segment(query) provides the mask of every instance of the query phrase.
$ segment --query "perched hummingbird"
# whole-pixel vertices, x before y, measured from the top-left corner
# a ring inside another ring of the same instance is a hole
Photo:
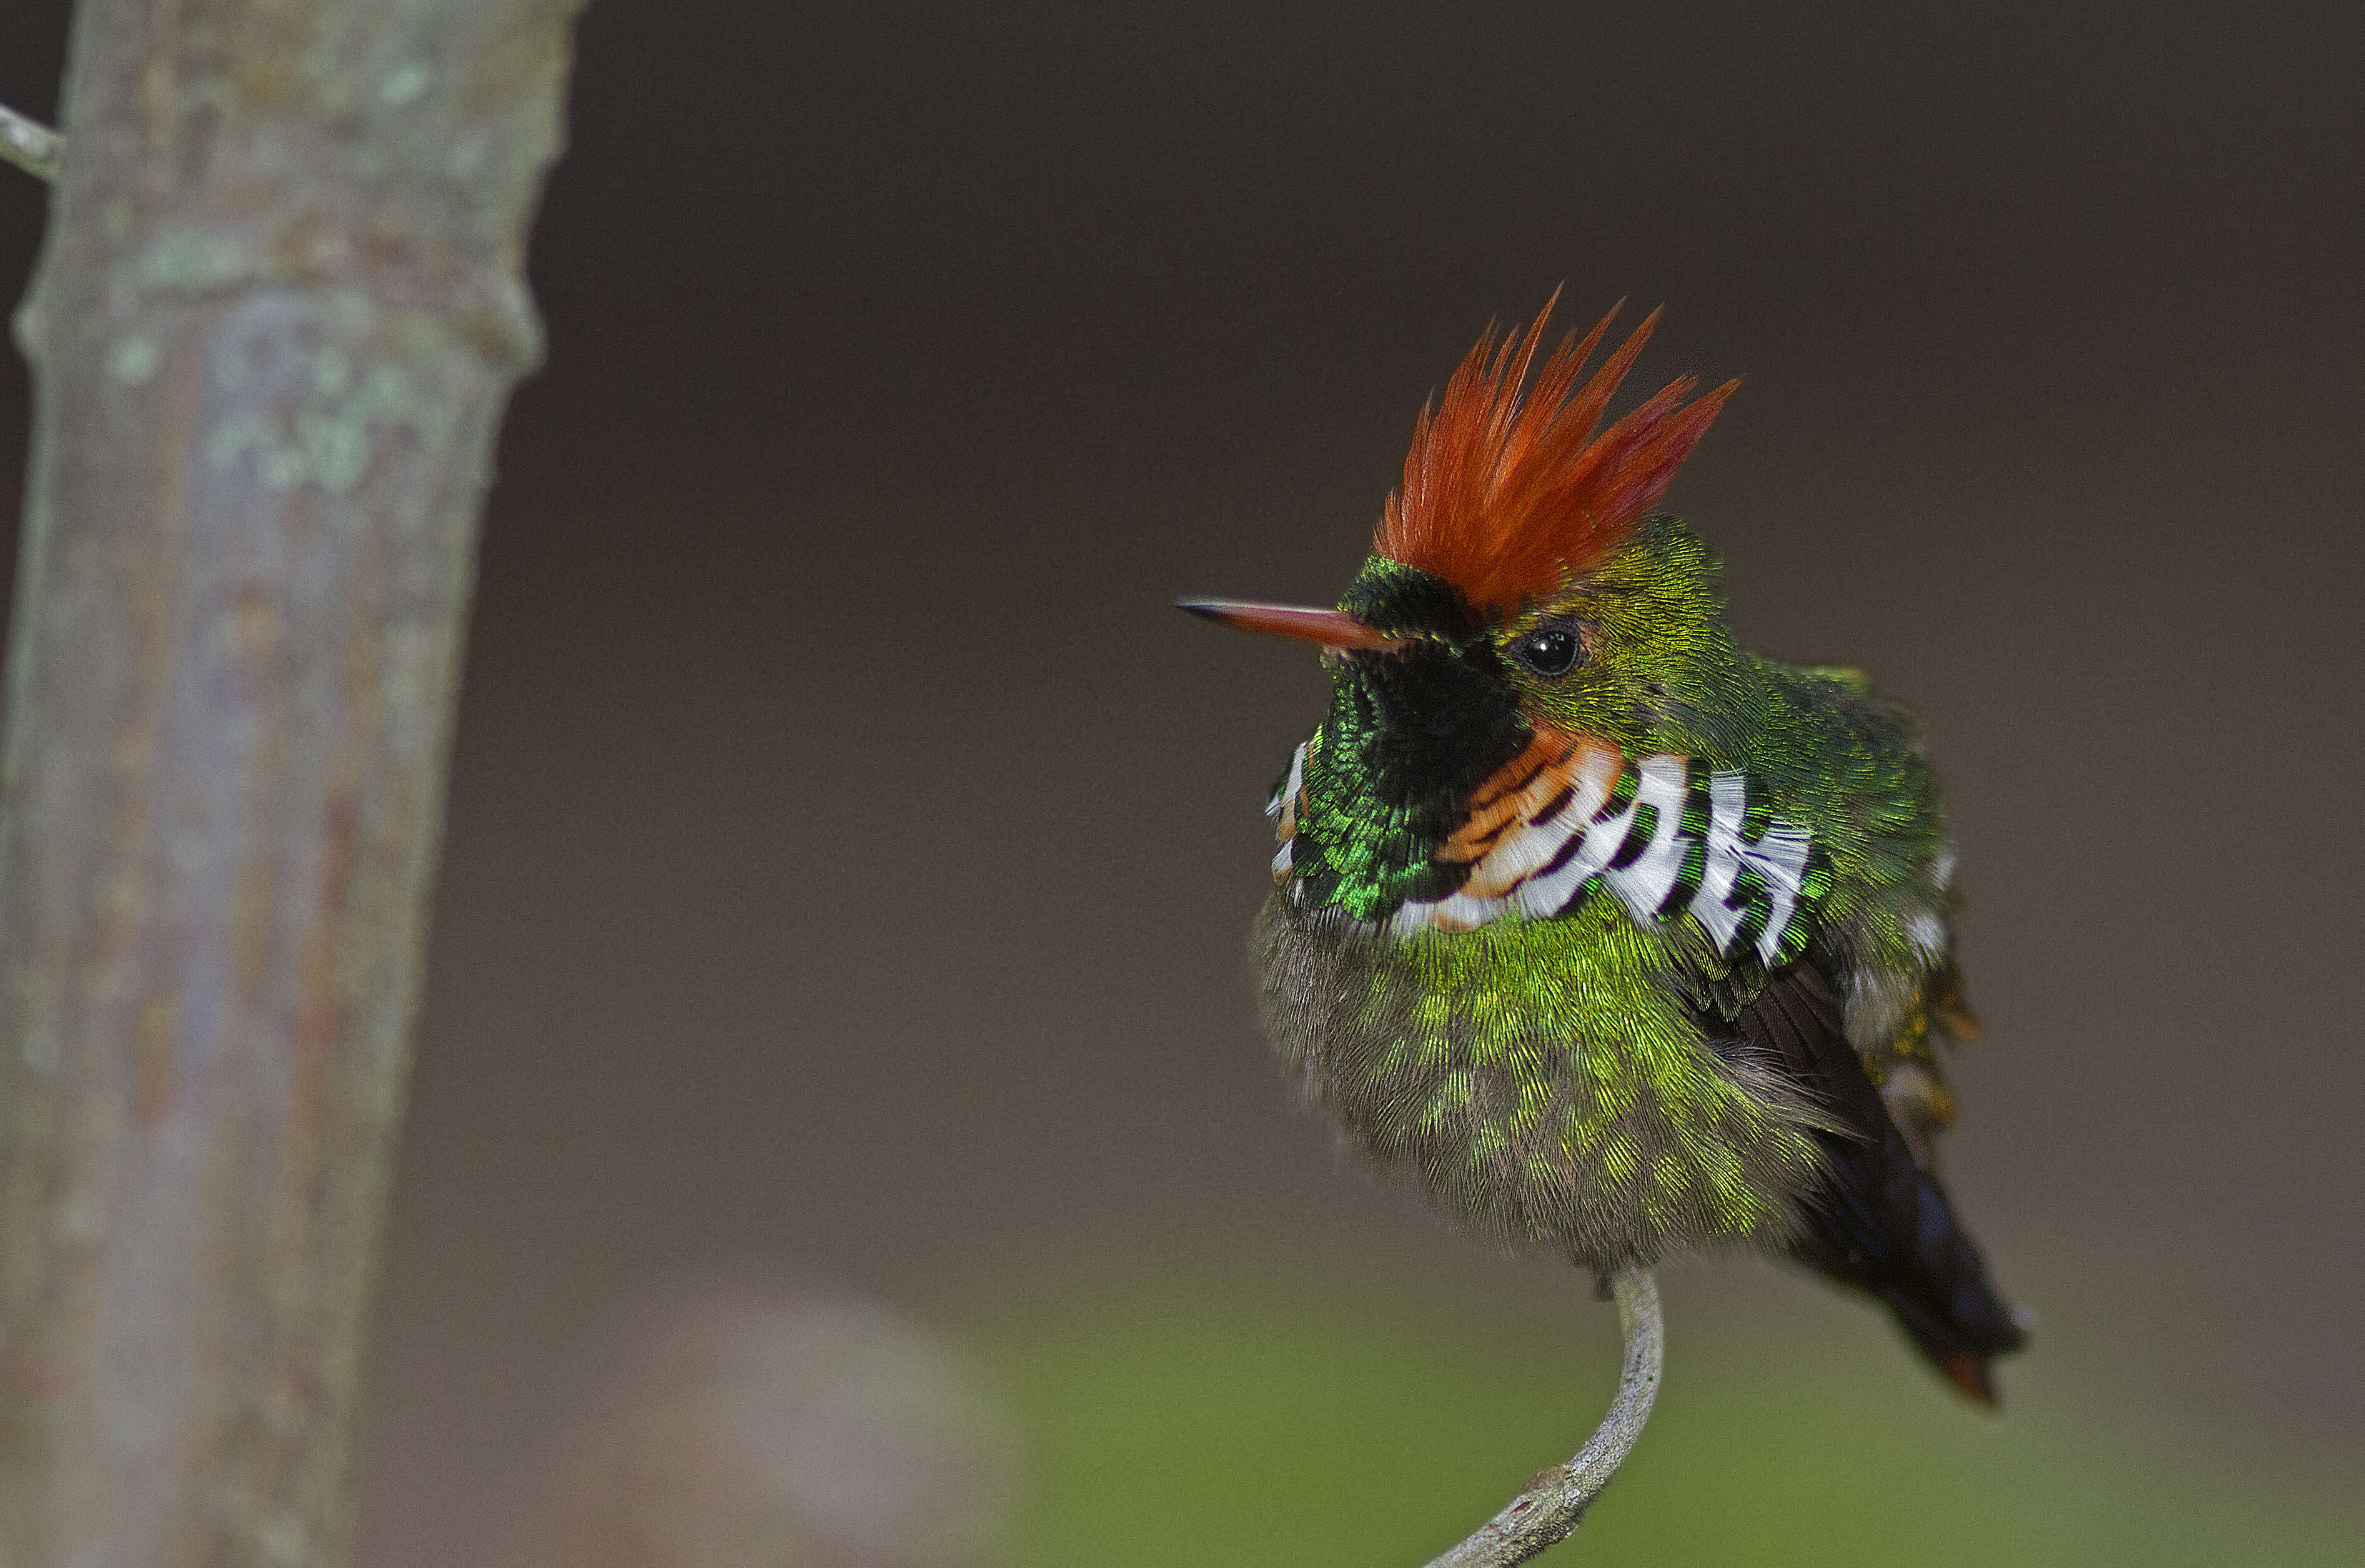
[[[1252,946],[1265,1029],[1304,1090],[1384,1168],[1413,1167],[1434,1199],[1472,1224],[1607,1271],[1698,1247],[1783,1252],[1885,1303],[1920,1350],[1972,1399],[1994,1404],[1990,1361],[2023,1342],[1934,1175],[1931,1140],[1956,1114],[1933,1046],[1973,1033],[1953,953],[1955,856],[1914,721],[1850,669],[1785,666],[1738,648],[1726,623],[1715,555],[1655,503],[1738,382],[1697,398],[1682,377],[1602,430],[1604,409],[1652,332],[1655,311],[1579,386],[1616,311],[1532,368],[1552,305],[1522,334],[1484,336],[1416,425],[1399,490],[1386,500],[1371,556],[1335,610],[1191,599],[1182,607],[1221,622],[1317,643],[1333,686],[1328,715],[1290,759],[1269,806],[1280,844]]]

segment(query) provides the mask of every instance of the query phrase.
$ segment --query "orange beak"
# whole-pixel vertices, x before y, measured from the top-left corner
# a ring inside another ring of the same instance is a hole
[[[1313,642],[1331,649],[1384,651],[1404,647],[1408,640],[1383,633],[1343,610],[1251,602],[1193,599],[1177,600],[1178,609],[1239,629]]]

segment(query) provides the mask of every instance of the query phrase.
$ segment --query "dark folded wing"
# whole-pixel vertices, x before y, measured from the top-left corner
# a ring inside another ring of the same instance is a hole
[[[1861,1059],[1845,1037],[1841,1005],[1831,982],[1811,955],[1780,969],[1731,1020],[1735,1045],[1800,1085],[1829,1112],[1839,1127],[1819,1134],[1828,1175],[1810,1208],[1810,1228],[1796,1249],[1798,1257],[1835,1280],[1876,1296],[1890,1308],[1917,1346],[1967,1394],[1990,1406],[1996,1400],[1988,1361],[2023,1344],[2023,1333],[1994,1290],[1974,1246],[1959,1226],[1937,1180],[1921,1167]]]

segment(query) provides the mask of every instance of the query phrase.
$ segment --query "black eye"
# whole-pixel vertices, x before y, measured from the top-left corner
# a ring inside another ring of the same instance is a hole
[[[1575,631],[1564,626],[1546,626],[1528,633],[1513,644],[1510,651],[1518,661],[1539,676],[1553,678],[1567,674],[1578,663],[1582,649],[1581,640]]]

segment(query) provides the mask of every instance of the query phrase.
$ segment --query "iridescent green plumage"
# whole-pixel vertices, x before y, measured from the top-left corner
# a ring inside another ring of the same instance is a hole
[[[1293,875],[1271,900],[1256,938],[1269,1027],[1314,1094],[1388,1163],[1412,1163],[1457,1207],[1509,1236],[1552,1243],[1602,1269],[1696,1245],[1789,1242],[1801,1227],[1799,1202],[1818,1174],[1813,1100],[1754,1063],[1709,1049],[1701,1010],[1737,1012],[1765,982],[1763,964],[1720,955],[1695,921],[1642,924],[1597,890],[1564,916],[1394,936],[1375,928],[1411,898],[1439,896],[1457,868],[1432,858],[1474,789],[1519,753],[1535,721],[1611,741],[1630,758],[1666,753],[1745,774],[1771,815],[1806,829],[1820,851],[1811,900],[1789,930],[1821,933],[1833,953],[1893,958],[1911,946],[1911,922],[1943,918],[1947,900],[1933,876],[1945,843],[1934,793],[1902,716],[1833,677],[1781,666],[1737,651],[1723,628],[1709,554],[1693,536],[1662,519],[1584,584],[1489,635],[1468,615],[1439,614],[1444,584],[1376,559],[1344,599],[1362,620],[1396,633],[1441,620],[1466,643],[1440,638],[1383,658],[1334,658],[1334,711],[1308,747],[1292,836]],[[1549,684],[1497,652],[1533,622],[1569,615],[1598,630],[1595,652],[1577,677]],[[1446,711],[1438,718],[1372,696],[1407,659],[1434,666],[1423,688]],[[1418,737],[1409,746],[1379,715],[1389,712]]]
[[[1333,705],[1275,793],[1282,850],[1254,945],[1267,1029],[1305,1091],[1384,1165],[1415,1170],[1434,1197],[1478,1226],[1606,1271],[1687,1249],[1745,1246],[1790,1252],[1889,1303],[1921,1346],[1969,1393],[1990,1396],[1985,1361],[2020,1340],[1931,1172],[1929,1138],[1952,1114],[1932,1051],[1933,1036],[1966,1027],[1952,957],[1952,849],[1912,721],[1848,671],[1787,666],[1737,648],[1725,622],[1713,555],[1672,518],[1641,516],[1707,418],[1667,393],[1597,438],[1602,377],[1578,393],[1564,350],[1538,383],[1585,416],[1575,433],[1518,402],[1533,332],[1516,358],[1484,344],[1420,431],[1379,543],[1326,633]]]

